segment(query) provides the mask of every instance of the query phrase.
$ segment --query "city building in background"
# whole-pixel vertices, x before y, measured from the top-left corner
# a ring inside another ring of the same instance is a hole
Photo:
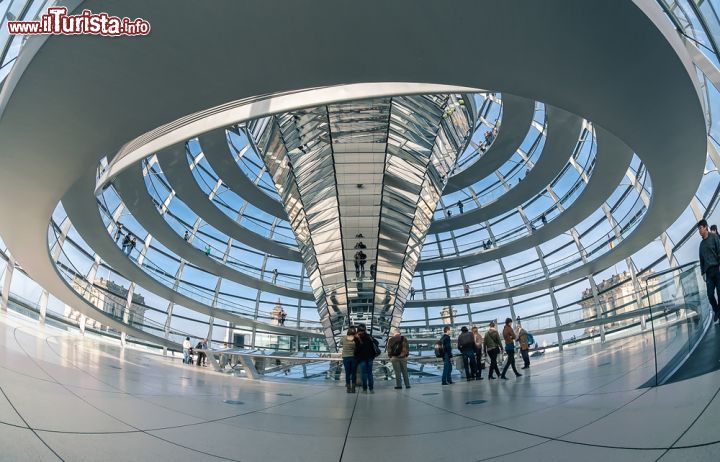
[[[662,295],[658,290],[659,279],[653,277],[653,271],[649,271],[638,278],[641,292],[639,297],[630,273],[626,271],[619,274],[615,274],[608,278],[597,283],[598,296],[596,301],[590,288],[584,290],[582,294],[583,300],[579,303],[583,308],[583,319],[591,319],[603,316],[608,319],[603,324],[607,330],[640,322],[637,316],[616,320],[612,319],[638,310],[638,300],[642,307],[661,304]],[[597,326],[585,328],[585,334],[595,334],[598,330]],[[642,316],[648,318],[648,313]]]
[[[143,295],[132,293],[130,307],[127,302],[129,289],[114,282],[101,278],[90,287],[84,279],[74,278],[71,286],[79,293],[83,293],[88,301],[115,319],[123,320],[131,325],[143,325],[145,314],[145,301]],[[79,323],[81,313],[69,305],[65,305],[64,316]],[[104,328],[100,322],[88,317],[85,321],[85,326],[99,330]]]

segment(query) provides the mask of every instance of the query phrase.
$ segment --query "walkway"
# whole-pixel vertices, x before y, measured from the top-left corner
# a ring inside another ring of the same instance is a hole
[[[413,379],[412,390],[395,391],[390,382],[378,381],[375,395],[348,395],[338,382],[271,381],[255,382],[182,365],[180,358],[172,359],[115,346],[47,328],[44,332],[13,314],[0,317],[0,436],[4,457],[13,460],[212,460],[251,461],[291,459],[301,461],[366,461],[369,449],[374,460],[454,461],[468,447],[467,460],[641,461],[716,460],[720,457],[717,410],[720,406],[720,371],[658,388],[637,389],[634,383],[649,371],[647,344],[632,340],[575,348],[533,364],[530,374],[504,381],[460,382],[445,388],[434,378]]]
[[[686,362],[666,383],[672,383],[696,377],[711,372],[720,370],[720,327],[716,325],[711,325],[701,342]]]

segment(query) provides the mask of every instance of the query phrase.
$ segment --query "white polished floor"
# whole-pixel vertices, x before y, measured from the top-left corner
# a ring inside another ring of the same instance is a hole
[[[658,388],[637,389],[652,375],[653,361],[646,339],[619,340],[604,346],[578,347],[533,363],[531,372],[518,379],[472,382],[457,381],[453,386],[441,386],[436,378],[414,379],[411,390],[394,391],[394,381],[377,380],[375,395],[348,395],[337,381],[253,381],[222,375],[174,360],[83,338],[51,328],[44,329],[11,313],[0,317],[0,460],[176,461],[195,460],[270,461],[275,460],[324,461],[410,460],[415,461],[533,460],[538,461],[673,461],[720,460],[720,371]],[[465,404],[472,400],[486,400],[481,404]]]

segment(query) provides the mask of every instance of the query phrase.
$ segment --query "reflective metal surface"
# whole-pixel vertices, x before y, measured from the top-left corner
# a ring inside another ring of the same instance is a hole
[[[335,104],[258,119],[247,124],[247,131],[262,156],[281,197],[300,248],[329,345],[336,348],[336,339],[348,325],[365,323],[373,336],[382,337],[399,324],[425,237],[441,194],[474,125],[474,118],[462,95],[424,95],[373,99],[364,101]]]

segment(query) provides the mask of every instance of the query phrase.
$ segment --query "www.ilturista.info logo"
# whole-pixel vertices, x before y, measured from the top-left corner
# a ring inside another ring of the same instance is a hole
[[[121,18],[104,13],[93,13],[87,9],[76,15],[68,15],[67,7],[52,7],[36,21],[8,21],[8,30],[11,35],[79,35],[84,34],[114,37],[121,36],[138,36],[149,35],[151,28],[150,24],[147,20],[140,18],[132,19],[125,17]]]

